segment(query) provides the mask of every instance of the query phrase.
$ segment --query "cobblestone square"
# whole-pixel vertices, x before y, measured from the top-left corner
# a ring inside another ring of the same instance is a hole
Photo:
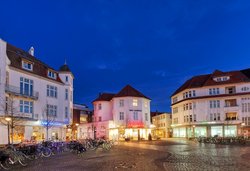
[[[13,169],[13,170],[28,171],[72,171],[97,171],[101,170],[105,171],[128,170],[149,171],[156,170],[154,171],[170,170],[183,171],[181,170],[189,171],[198,170],[196,171],[210,170],[214,171],[221,170],[238,170],[245,171],[250,170],[250,146],[231,146],[225,145],[203,144],[198,144],[184,140],[173,139],[169,140],[153,141],[149,142],[145,141],[139,142],[122,142],[107,152],[100,150],[86,152],[83,156],[79,157],[76,154],[66,153],[60,155],[56,155],[49,158],[44,158],[30,162],[28,166],[23,168],[19,167]]]

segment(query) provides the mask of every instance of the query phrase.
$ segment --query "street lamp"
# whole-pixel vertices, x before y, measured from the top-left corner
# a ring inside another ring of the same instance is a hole
[[[8,129],[7,127],[8,131],[8,145],[10,145],[10,133],[9,135],[10,129],[10,124],[11,118],[10,117],[6,117],[5,120],[7,121],[8,125],[7,124]]]

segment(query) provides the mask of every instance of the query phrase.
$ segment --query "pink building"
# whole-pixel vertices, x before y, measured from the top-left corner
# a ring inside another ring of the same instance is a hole
[[[108,93],[103,93],[98,96],[93,102],[94,108],[93,122],[86,124],[81,124],[79,127],[78,135],[80,139],[85,138],[103,137],[111,139],[122,139],[126,138],[135,139],[141,138],[142,139],[147,139],[150,132],[151,134],[150,124],[151,126],[150,117],[150,99],[144,95],[140,92],[129,85],[126,85],[121,91],[116,94]]]

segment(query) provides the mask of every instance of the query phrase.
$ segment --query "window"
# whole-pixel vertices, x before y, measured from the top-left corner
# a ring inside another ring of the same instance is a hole
[[[56,79],[56,73],[50,70],[48,70],[48,77],[54,79]]]
[[[192,103],[189,103],[189,110],[192,110]]]
[[[124,120],[124,112],[120,112],[119,118],[120,120]]]
[[[230,79],[230,77],[228,76],[224,76],[222,77],[217,77],[213,79],[213,80],[217,82],[226,81]]]
[[[22,62],[22,68],[27,70],[32,71],[33,69],[33,64],[31,62],[23,61]]]
[[[235,86],[233,87],[226,87],[225,90],[226,94],[232,94],[236,93],[236,89]]]
[[[190,122],[192,122],[192,115],[190,115]]]
[[[217,113],[217,120],[220,121],[220,113]]]
[[[192,91],[189,91],[189,93],[188,97],[192,97]]]
[[[70,91],[70,101],[73,101],[73,91]]]
[[[119,102],[119,106],[122,107],[124,106],[124,100],[122,98]]]
[[[210,121],[213,121],[213,114],[210,114]]]
[[[146,109],[148,106],[148,102],[146,101],[144,101],[144,105]]]
[[[230,100],[225,100],[225,107],[230,107],[237,106],[237,100],[235,99],[228,99]]]
[[[68,76],[65,76],[65,82],[68,82]]]
[[[145,121],[148,121],[148,113],[145,113]]]
[[[173,114],[178,113],[178,107],[174,107],[176,108],[173,108]]]
[[[242,103],[242,110],[243,114],[245,112],[250,112],[250,103]]]
[[[24,95],[33,96],[33,80],[28,79],[26,78],[20,77],[20,93]]]
[[[65,107],[65,118],[68,118],[68,107]]]
[[[216,95],[220,94],[219,88],[210,88],[209,91],[209,95]]]
[[[102,117],[100,115],[99,117],[99,122],[101,122],[102,121]]]
[[[134,111],[134,120],[138,120],[138,112],[136,111]]]
[[[133,99],[133,106],[138,106],[138,100],[137,99]]]
[[[55,105],[51,105],[47,104],[47,114],[50,116],[57,116],[57,106]]]
[[[98,104],[98,110],[101,110],[102,109],[102,105],[100,104]]]
[[[47,96],[50,97],[57,98],[57,87],[49,85],[47,85]]]
[[[220,100],[213,100],[209,101],[210,106],[209,104],[210,108],[220,108]]]
[[[192,115],[194,116],[194,122],[196,122],[196,114]]]
[[[172,103],[176,103],[178,100],[177,96],[176,98],[175,96],[172,100]]]
[[[196,93],[194,89],[193,91],[193,97],[197,96],[196,95]]]
[[[242,87],[241,90],[244,91],[249,91],[249,87]]]
[[[32,115],[33,111],[33,102],[28,101],[20,100],[20,112],[23,113],[31,113]]]
[[[69,93],[67,88],[66,90],[65,88],[65,100],[68,100],[68,93]]]
[[[173,124],[178,124],[178,118],[174,118],[173,120]]]

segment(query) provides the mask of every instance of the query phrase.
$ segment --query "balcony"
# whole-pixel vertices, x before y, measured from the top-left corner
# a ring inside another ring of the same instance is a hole
[[[25,97],[26,98],[30,98],[36,100],[38,100],[39,94],[38,92],[32,91],[21,91],[20,87],[13,86],[11,85],[7,85],[6,83],[5,87],[5,91],[10,94],[17,96]]]
[[[237,112],[239,110],[239,106],[237,105],[228,105],[224,106],[224,111],[227,112]]]

